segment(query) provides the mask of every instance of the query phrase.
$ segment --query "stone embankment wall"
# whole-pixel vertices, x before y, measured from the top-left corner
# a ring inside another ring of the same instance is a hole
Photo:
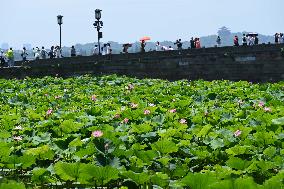
[[[104,56],[75,57],[70,58],[39,60],[26,63],[16,62],[23,66],[12,68],[0,68],[0,78],[7,78],[5,79],[32,77],[57,76],[68,77],[88,74],[99,75],[114,74],[130,76],[141,78],[158,78],[172,80],[184,79],[193,80],[199,79],[210,80],[218,80],[222,79],[235,81],[244,80],[255,82],[269,82],[284,81],[284,56],[281,49],[284,45],[257,45],[259,46],[237,47],[207,48],[176,51],[153,52],[129,54],[120,54]]]

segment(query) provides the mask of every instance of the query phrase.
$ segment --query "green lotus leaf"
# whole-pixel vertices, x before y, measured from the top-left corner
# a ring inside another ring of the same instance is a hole
[[[59,127],[60,128],[62,132],[66,133],[70,133],[78,131],[83,125],[80,123],[76,122],[72,120],[66,120],[62,122]]]
[[[243,170],[250,166],[251,162],[252,163],[251,161],[243,160],[240,158],[235,157],[231,157],[226,163],[228,166],[234,169],[241,170]]]
[[[54,155],[54,153],[48,145],[45,145],[35,148],[28,149],[25,153],[28,155],[37,156],[37,158],[45,160],[49,159],[49,160],[53,159]]]
[[[143,185],[143,184],[148,182],[150,180],[150,176],[146,173],[145,172],[141,173],[136,173],[132,171],[128,171],[120,173],[127,178],[131,179],[133,181],[137,184],[139,185]]]
[[[80,147],[84,144],[83,143],[80,138],[77,138],[75,139],[71,142],[70,142],[68,146],[71,147]]]
[[[282,118],[274,119],[273,118],[272,123],[276,125],[284,125],[284,117],[280,117]]]
[[[35,183],[40,184],[44,183],[48,183],[49,181],[50,172],[46,169],[42,168],[35,168],[35,170],[34,168],[32,172],[32,176],[31,180]]]
[[[0,185],[0,189],[26,189],[25,185],[23,183],[15,181],[3,181],[5,182],[1,182]]]
[[[215,139],[211,141],[210,144],[211,148],[215,150],[219,148],[221,148],[225,146],[224,143],[223,139]]]
[[[219,188],[226,189],[256,189],[257,187],[256,183],[254,182],[252,178],[241,178],[237,179],[233,179],[221,180],[212,184],[211,183],[210,189],[221,189]]]
[[[156,151],[152,150],[148,150],[146,151],[135,151],[135,155],[139,158],[144,162],[148,164],[152,164],[151,163],[154,159],[158,157],[158,153]]]
[[[178,149],[177,145],[173,142],[169,140],[165,139],[163,140],[161,140],[156,142],[152,144],[151,145],[152,149],[157,151],[161,153],[162,154],[169,154],[175,152],[179,151],[178,150]]]
[[[87,166],[83,166],[86,164],[78,163],[71,163],[59,162],[54,165],[55,174],[56,173],[62,180],[67,181],[78,181],[78,180],[80,176],[85,170],[86,167],[89,167]],[[84,176],[86,176],[85,174]],[[86,179],[88,179],[87,177]],[[90,177],[91,179],[91,176]]]
[[[209,189],[211,184],[217,179],[210,174],[206,173],[205,174],[201,173],[189,173],[188,175],[184,177],[181,181],[184,185],[194,189]]]
[[[263,151],[263,154],[271,158],[275,155],[276,151],[276,147],[272,146],[267,148]]]
[[[150,180],[152,181],[150,182],[163,188],[164,188],[169,185],[170,179],[169,181],[169,176],[166,174],[160,173],[162,172],[158,172],[154,175],[152,175]]]
[[[212,125],[207,125],[203,127],[202,128],[198,134],[197,133],[197,137],[205,137],[212,127]]]

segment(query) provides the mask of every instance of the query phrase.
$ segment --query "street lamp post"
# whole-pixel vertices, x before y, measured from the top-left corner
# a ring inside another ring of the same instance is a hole
[[[94,25],[97,30],[98,34],[98,41],[99,55],[101,54],[100,44],[100,40],[103,36],[101,31],[100,33],[100,29],[103,27],[103,23],[104,22],[100,21],[101,17],[101,11],[103,10],[97,9],[95,11],[95,16],[96,20],[93,25]]]
[[[57,18],[58,23],[60,27],[60,50],[61,48],[61,43],[62,45],[61,40],[61,26],[63,23],[63,16],[62,15],[58,15]]]

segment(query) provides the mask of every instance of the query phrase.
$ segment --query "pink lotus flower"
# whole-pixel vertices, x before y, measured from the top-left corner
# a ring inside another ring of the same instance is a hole
[[[62,97],[58,95],[59,96],[55,96],[55,99],[58,99]]]
[[[187,124],[187,123],[186,119],[181,119],[180,122],[182,124]]]
[[[147,115],[151,113],[150,110],[144,110],[144,115]]]
[[[116,119],[120,118],[120,114],[117,114],[113,117]]]
[[[92,134],[93,137],[98,138],[103,136],[103,132],[99,130],[95,131],[93,131]]]
[[[53,110],[52,109],[48,109],[46,113],[47,116],[51,115],[53,112]]]
[[[96,101],[97,100],[97,96],[96,95],[92,95],[91,99],[92,101]]]
[[[129,84],[127,87],[128,90],[133,90],[134,89],[134,85],[133,84]]]
[[[234,132],[234,136],[237,137],[241,135],[242,131],[240,130],[238,130]]]
[[[208,111],[205,111],[204,114],[204,116],[208,116],[209,112],[208,114]]]
[[[129,120],[130,119],[126,118],[123,120],[123,124],[124,122],[125,124],[129,122]]]
[[[168,111],[171,113],[176,113],[176,109],[172,109]]]
[[[258,107],[263,107],[264,106],[264,102],[260,101],[258,104]]]
[[[138,106],[138,104],[134,103],[129,104],[131,105],[131,108],[136,109]]]
[[[12,138],[16,141],[22,141],[22,137],[20,136],[15,136]]]
[[[264,111],[267,112],[272,112],[271,108],[267,107],[264,107]]]

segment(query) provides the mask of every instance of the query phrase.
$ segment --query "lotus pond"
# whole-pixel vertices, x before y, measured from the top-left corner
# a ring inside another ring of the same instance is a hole
[[[66,79],[47,77],[40,79],[8,80],[0,80],[0,189],[14,188],[118,188],[125,189],[146,188],[231,189],[284,189],[284,83],[253,84],[245,81],[236,82],[226,81],[180,81],[172,82],[161,80],[146,79],[142,80],[112,75],[100,77],[85,76]]]

